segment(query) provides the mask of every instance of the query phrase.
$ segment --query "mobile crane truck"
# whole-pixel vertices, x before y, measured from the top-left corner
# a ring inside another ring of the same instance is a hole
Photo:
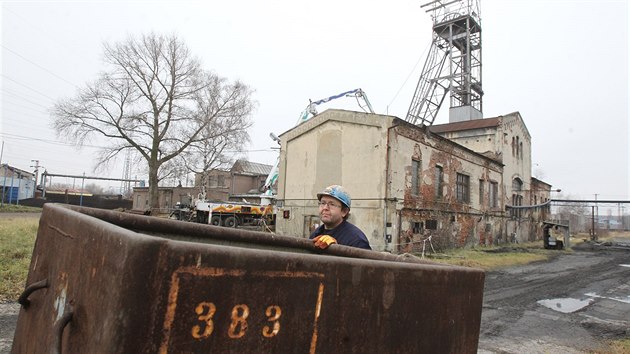
[[[272,205],[264,205],[242,202],[216,202],[204,200],[197,200],[192,208],[181,204],[176,204],[176,209],[171,212],[170,218],[180,220],[235,228],[239,226],[258,226],[263,224],[268,226],[275,225],[275,213]]]

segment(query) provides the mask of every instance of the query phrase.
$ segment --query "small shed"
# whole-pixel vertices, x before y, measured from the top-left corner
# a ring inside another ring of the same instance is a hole
[[[547,221],[543,221],[543,233],[544,249],[563,249],[564,247],[569,248],[570,246],[570,238],[569,225],[560,224],[555,222]]]

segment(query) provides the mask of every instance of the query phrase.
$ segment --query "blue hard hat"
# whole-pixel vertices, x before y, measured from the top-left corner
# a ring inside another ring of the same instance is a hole
[[[321,192],[316,195],[319,201],[323,195],[327,195],[332,197],[338,200],[342,203],[348,208],[352,207],[351,206],[351,198],[349,194],[345,190],[342,186],[338,185],[332,185],[327,187]]]

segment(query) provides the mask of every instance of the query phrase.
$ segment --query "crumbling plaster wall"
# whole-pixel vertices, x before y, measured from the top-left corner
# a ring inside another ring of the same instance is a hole
[[[500,205],[496,208],[488,208],[488,188],[484,188],[482,199],[479,194],[479,181],[482,180],[487,187],[489,180],[502,184],[502,165],[439,136],[428,134],[421,128],[402,124],[390,129],[389,178],[389,196],[398,200],[397,207],[399,246],[399,251],[404,252],[412,251],[417,252],[426,245],[429,235],[434,246],[445,248],[482,244],[492,244],[504,231],[503,219]],[[458,172],[469,177],[469,202],[463,203],[457,201],[456,186]],[[412,173],[411,168],[413,159],[420,160],[422,168],[420,191],[412,191]],[[436,186],[436,166],[442,167],[443,175],[441,198],[437,199]]]
[[[385,250],[384,223],[386,206],[384,201],[387,140],[386,131],[393,117],[340,110],[328,110],[280,136],[282,142],[280,168],[278,183],[278,199],[281,205],[278,209],[276,230],[280,234],[307,237],[319,221],[316,195],[328,185],[337,184],[343,185],[352,197],[351,217],[350,221],[363,230],[375,250]],[[284,210],[289,211],[289,218],[284,218]]]

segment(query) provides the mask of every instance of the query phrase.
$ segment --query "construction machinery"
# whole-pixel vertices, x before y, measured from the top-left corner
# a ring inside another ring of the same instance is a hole
[[[305,109],[301,114],[296,126],[304,122],[314,116],[318,114],[316,107],[321,104],[343,97],[355,97],[360,108],[369,113],[375,113],[364,91],[360,88],[344,92],[328,97],[315,101],[309,100],[309,103]],[[362,99],[363,103],[360,103]]]
[[[194,202],[193,206],[184,205],[178,203],[170,214],[170,218],[184,221],[188,221],[217,226],[222,226],[235,228],[241,226],[254,226],[265,225],[270,226],[275,224],[275,213],[272,205],[266,205],[244,202],[217,202],[200,199]]]
[[[360,87],[356,89],[347,91],[315,101],[309,100],[309,103],[302,112],[296,124],[296,126],[301,124],[318,114],[317,107],[319,105],[343,97],[355,97],[360,108],[369,113],[375,113],[365,93]],[[264,202],[270,202],[270,198],[273,194],[272,187],[278,178],[279,166],[279,155],[274,165],[263,186],[263,194],[262,198]],[[274,133],[270,133],[270,137],[280,145],[281,141]]]

